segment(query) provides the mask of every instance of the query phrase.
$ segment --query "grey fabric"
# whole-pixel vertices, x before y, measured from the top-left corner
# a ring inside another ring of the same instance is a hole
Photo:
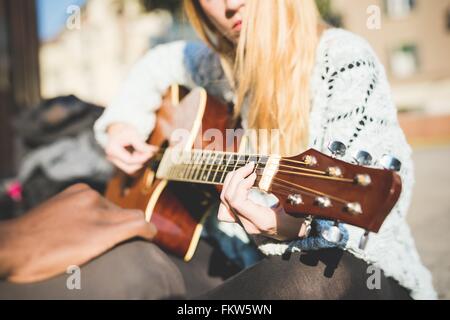
[[[187,263],[181,258],[171,255],[169,257],[179,269],[182,275],[186,289],[186,298],[189,299],[194,298],[209,291],[223,283],[227,279],[242,270],[242,268],[240,268],[227,258],[218,247],[204,240],[200,240],[192,260]]]
[[[0,282],[0,299],[121,299],[172,299],[185,297],[186,293],[183,279],[179,270],[167,256],[154,244],[142,241],[131,241],[115,248],[87,264],[81,267],[81,289],[68,290],[66,284],[70,274],[64,274],[46,281],[32,284],[15,284],[7,282]]]
[[[68,290],[66,286],[67,274],[40,283],[23,285],[0,282],[0,299],[166,299],[185,298],[225,300],[232,299],[244,300],[249,299],[263,300],[274,299],[411,299],[408,291],[391,278],[387,277],[380,271],[379,288],[369,289],[367,283],[372,273],[368,272],[368,264],[347,252],[334,248],[293,254],[286,256],[271,256],[238,273],[232,266],[226,264],[226,259],[207,243],[202,240],[194,259],[188,264],[177,258],[168,256],[151,243],[139,241],[133,241],[117,247],[89,263],[81,268],[81,290]]]
[[[47,146],[41,147],[29,153],[23,160],[19,170],[19,181],[26,181],[36,169],[41,168],[50,179],[57,181],[67,181],[79,178],[88,177],[98,177],[99,179],[106,180],[111,175],[113,168],[111,164],[105,159],[104,153],[95,141],[92,130],[87,130],[74,137],[63,138]]]
[[[411,299],[407,290],[398,284],[394,279],[386,277],[379,269],[379,286],[372,289],[366,284],[374,285],[371,276],[375,274],[363,260],[358,259],[349,253],[336,248],[299,253],[295,253],[283,256],[271,256],[232,277],[216,288],[199,297],[201,299],[227,300],[231,299],[244,300],[250,299],[263,300],[278,300],[282,299],[295,300],[349,300],[388,300],[407,300]]]

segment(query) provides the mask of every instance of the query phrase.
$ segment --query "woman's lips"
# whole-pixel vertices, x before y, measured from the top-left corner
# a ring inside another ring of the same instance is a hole
[[[240,31],[242,27],[242,21],[238,21],[233,27],[233,30],[236,31]]]

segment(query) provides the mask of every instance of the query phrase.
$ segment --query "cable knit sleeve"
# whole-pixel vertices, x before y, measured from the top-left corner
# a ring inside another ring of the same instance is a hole
[[[94,128],[97,141],[104,147],[108,141],[106,131],[109,125],[116,122],[121,122],[131,124],[137,128],[143,139],[147,138],[153,129],[156,121],[155,112],[160,105],[163,95],[171,84],[179,84],[191,88],[197,85],[206,88],[210,94],[222,95],[227,84],[221,67],[220,60],[214,52],[201,42],[194,42],[178,41],[158,46],[148,52],[132,69],[124,83],[118,95],[111,104],[105,110],[103,114],[95,124]]]
[[[380,167],[380,159],[385,155],[390,155],[399,159],[402,164],[399,174],[402,179],[402,194],[377,235],[371,233],[365,250],[359,249],[359,240],[365,230],[348,225],[343,225],[347,233],[345,243],[339,244],[354,255],[380,267],[387,276],[392,276],[405,287],[411,289],[411,293],[414,298],[435,298],[436,294],[432,286],[430,272],[422,265],[405,218],[409,207],[414,182],[411,149],[398,122],[396,108],[391,97],[391,92],[384,68],[369,44],[362,38],[344,30],[337,30],[323,40],[318,50],[318,60],[312,81],[313,99],[314,99],[310,122],[310,146],[326,154],[330,154],[327,148],[329,142],[336,140],[342,141],[348,148],[343,160],[350,162],[359,150],[367,151],[373,156],[375,167]],[[311,241],[299,240],[288,243],[275,243],[266,239],[259,247],[265,254],[281,254],[289,250],[293,251],[305,249],[305,245],[311,245]],[[317,244],[323,244],[323,237]]]

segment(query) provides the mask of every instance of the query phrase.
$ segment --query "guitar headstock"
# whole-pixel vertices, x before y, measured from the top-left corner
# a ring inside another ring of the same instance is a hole
[[[378,163],[386,168],[380,169],[368,167],[373,160],[368,152],[361,151],[354,155],[355,163],[345,162],[336,158],[345,153],[345,146],[339,142],[333,142],[329,147],[335,157],[328,156],[312,148],[297,156],[278,159],[277,168],[272,177],[270,187],[268,191],[276,195],[287,212],[292,215],[310,215],[317,218],[329,219],[357,226],[372,232],[378,232],[385,219],[396,203],[401,193],[401,177],[394,171],[399,169],[400,163],[397,159],[387,156],[383,157]]]

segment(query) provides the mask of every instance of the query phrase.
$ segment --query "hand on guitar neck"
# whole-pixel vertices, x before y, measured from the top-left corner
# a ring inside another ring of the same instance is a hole
[[[235,171],[228,174],[225,180],[221,194],[221,203],[218,214],[218,219],[225,222],[236,222],[241,224],[248,234],[257,235],[264,235],[275,239],[285,241],[305,236],[300,230],[304,219],[288,215],[280,204],[275,209],[260,205],[249,199],[249,195],[250,189],[254,186],[257,176],[253,171],[255,166],[253,161],[245,166]]]
[[[145,163],[158,151],[158,147],[147,144],[134,126],[124,123],[114,123],[108,127],[108,143],[105,150],[108,160],[112,162],[112,163],[127,174],[132,175],[142,168]]]

